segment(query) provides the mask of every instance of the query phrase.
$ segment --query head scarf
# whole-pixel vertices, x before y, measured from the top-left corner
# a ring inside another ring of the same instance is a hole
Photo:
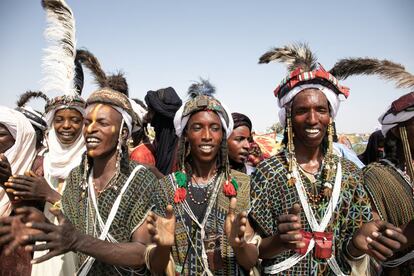
[[[23,174],[31,169],[32,164],[36,156],[36,133],[29,120],[20,112],[4,106],[0,106],[0,123],[4,125],[9,131],[15,140],[14,145],[4,153],[10,163],[12,172],[14,174]],[[11,211],[11,206],[6,192],[2,189],[0,189],[0,217],[9,215]]]
[[[414,117],[414,91],[401,97],[393,102],[386,112],[379,117],[379,121],[382,126],[382,133],[385,137],[389,130],[396,126],[400,123],[407,121]]]
[[[246,126],[249,130],[251,133],[252,129],[252,123],[250,119],[245,115],[240,113],[233,112],[232,115],[231,113],[234,123],[233,129],[235,129],[241,126]]]
[[[173,119],[178,109],[182,106],[182,102],[180,98],[172,87],[169,87],[164,89],[160,89],[156,91],[148,91],[145,100],[149,110],[153,110],[154,114],[151,123],[155,131],[155,140],[154,144],[155,148],[156,166],[159,171],[164,174],[167,174],[171,172],[177,141],[174,128]]]
[[[56,182],[52,179],[66,179],[72,169],[76,167],[80,164],[85,148],[85,144],[82,132],[78,137],[75,142],[69,145],[62,144],[59,140],[53,125],[53,122],[56,112],[63,109],[74,109],[81,113],[83,118],[85,115],[85,101],[79,96],[68,96],[64,95],[55,98],[50,101],[46,107],[46,120],[49,127],[49,131],[46,137],[46,141],[48,148],[43,161],[45,177],[48,180],[49,184]]]
[[[63,96],[59,96],[54,98],[47,104],[45,109],[46,113],[45,118],[48,125],[50,127],[52,126],[53,120],[55,116],[55,113],[59,110],[68,108],[70,109],[74,109],[81,113],[81,114],[84,118],[85,114],[85,110],[86,104],[82,97],[75,95],[77,96],[69,96],[65,95]]]
[[[289,77],[283,80],[281,85],[276,88],[275,93],[278,99],[278,106],[280,107],[279,114],[279,120],[282,126],[285,127],[287,113],[287,109],[291,107],[292,101],[297,94],[307,89],[316,89],[322,92],[327,98],[330,108],[330,114],[333,120],[335,118],[339,109],[341,100],[349,96],[349,89],[339,85],[335,77],[328,72],[327,73],[320,64],[317,70],[309,72],[303,72],[299,69],[292,72]]]
[[[96,91],[90,95],[87,101],[88,106],[96,103],[100,103],[104,104],[109,105],[119,112],[122,116],[123,120],[128,128],[128,137],[130,137],[132,133],[139,129],[135,127],[139,126],[137,114],[134,111],[131,105],[131,101],[126,95],[114,90],[110,88],[103,88]]]
[[[38,128],[43,131],[45,131],[47,128],[47,123],[43,114],[33,109],[32,107],[28,106],[24,106],[22,107],[17,107],[16,110],[22,113],[27,117],[33,126]]]
[[[234,123],[231,114],[230,110],[223,104],[215,98],[211,96],[207,95],[197,95],[197,96],[188,100],[177,112],[174,119],[174,124],[177,136],[181,137],[191,115],[197,112],[209,110],[217,113],[222,123],[222,127],[225,129],[226,138],[229,138],[233,130]]]

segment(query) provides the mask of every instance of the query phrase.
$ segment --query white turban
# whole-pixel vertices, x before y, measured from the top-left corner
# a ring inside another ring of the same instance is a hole
[[[396,114],[386,112],[379,117],[379,122],[382,126],[382,133],[384,137],[385,137],[388,131],[399,124],[400,123],[404,122],[414,117],[414,111],[406,111],[404,110]],[[391,107],[387,109],[388,111]]]
[[[11,166],[12,174],[23,174],[31,169],[34,160],[36,156],[36,134],[34,129],[29,120],[20,112],[4,106],[0,106],[0,123],[4,125],[9,131],[15,140],[14,145],[4,153],[8,160]],[[11,205],[8,197],[6,193],[3,189],[0,189],[0,217],[9,215],[11,211]]]
[[[82,117],[85,117],[85,108],[80,107],[75,105],[60,105],[46,113],[45,118],[48,125],[50,127],[52,126],[53,120],[57,111],[63,109],[74,109],[81,113]]]
[[[291,90],[284,96],[280,100],[279,98],[278,104],[280,108],[279,113],[279,120],[282,127],[285,127],[286,117],[286,108],[291,101],[292,101],[294,97],[302,91],[306,89],[317,89],[321,91],[326,97],[329,103],[331,110],[331,115],[333,119],[335,118],[339,109],[340,105],[340,99],[339,95],[330,89],[325,86],[318,84],[304,84],[295,87]]]
[[[181,137],[190,117],[193,114],[187,114],[189,115],[182,117],[183,113],[186,103],[193,100],[194,99],[190,99],[190,100],[183,104],[176,113],[174,117],[174,124],[176,135],[179,137]],[[222,125],[225,130],[226,134],[226,138],[229,138],[233,131],[234,122],[233,121],[230,110],[222,103],[220,103],[224,110],[227,115],[228,121],[228,123],[220,112],[216,112],[220,118]]]

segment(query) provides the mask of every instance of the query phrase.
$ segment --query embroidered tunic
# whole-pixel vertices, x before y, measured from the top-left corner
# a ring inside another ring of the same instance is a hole
[[[120,243],[125,242],[130,242],[134,231],[142,224],[149,210],[153,207],[152,202],[152,197],[155,193],[155,189],[157,181],[156,177],[146,168],[141,168],[136,173],[123,196],[117,213],[109,230],[109,234]],[[88,204],[88,194],[87,189],[84,196],[82,196],[83,191],[81,187],[83,172],[80,166],[72,170],[67,180],[67,185],[62,197],[62,202],[63,210],[65,214],[79,231],[91,235],[95,237],[99,237],[100,231],[93,206],[92,201]],[[130,162],[129,166],[126,170],[122,170],[116,179],[112,179],[108,186],[109,188],[100,194],[97,198],[97,202],[100,214],[105,223],[115,200],[119,194],[123,185],[125,184],[130,174],[136,165],[134,162]],[[127,268],[117,267],[95,260],[88,275],[131,275],[131,270]],[[78,269],[88,256],[78,252]],[[145,268],[137,271],[138,274],[145,274]]]
[[[285,152],[280,153],[260,163],[252,176],[251,185],[251,208],[249,214],[249,220],[256,232],[264,238],[277,234],[277,218],[281,215],[286,213],[296,203],[301,203],[295,185],[289,186],[287,177],[288,171],[288,165]],[[333,254],[343,273],[350,274],[350,267],[342,254],[348,240],[352,238],[353,234],[363,223],[371,220],[371,209],[368,197],[362,183],[361,172],[352,162],[335,156],[334,163],[341,162],[342,170],[342,185],[338,203],[325,232],[333,232]],[[334,275],[326,260],[314,258],[315,247],[306,257],[290,268],[282,272],[285,275]],[[263,268],[279,263],[292,256],[295,252],[290,250],[280,254],[271,259],[265,259],[261,262]],[[325,213],[329,202],[329,198],[314,205],[309,203],[312,208],[318,222],[320,222]],[[312,191],[312,185],[319,191],[322,187],[322,178],[317,176],[313,185],[303,172],[300,172],[302,181],[307,191]],[[302,227],[305,231],[313,232],[306,218],[304,212],[300,212]]]
[[[172,173],[159,181],[160,197],[156,199],[156,212],[163,216],[166,206],[169,204],[173,205],[177,223],[176,224],[175,245],[172,249],[172,255],[176,268],[176,272],[182,275],[201,275],[205,274],[224,275],[244,275],[244,273],[237,263],[232,249],[228,242],[224,230],[224,223],[228,211],[229,199],[224,195],[222,187],[222,178],[219,174],[217,183],[221,186],[216,187],[212,187],[210,198],[206,203],[206,211],[211,199],[211,211],[207,218],[203,231],[196,222],[197,215],[191,217],[184,206],[191,206],[189,194],[183,203],[174,204],[174,192],[177,186],[173,178]],[[237,212],[247,210],[249,205],[249,177],[242,173],[232,170],[232,176],[235,177],[239,184],[239,188],[237,198]],[[205,212],[197,212],[194,209],[194,213],[201,214],[203,220],[205,216]],[[207,260],[203,261],[203,253],[205,254]]]

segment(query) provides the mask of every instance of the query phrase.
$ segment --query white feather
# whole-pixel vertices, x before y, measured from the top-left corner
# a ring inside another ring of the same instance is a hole
[[[46,12],[47,26],[44,35],[49,45],[44,51],[44,55],[42,59],[42,69],[43,77],[41,81],[42,91],[47,95],[53,97],[62,95],[73,96],[78,95],[74,86],[75,70],[75,66],[74,62],[76,53],[75,21],[71,10],[64,0],[59,0],[69,11],[64,10],[57,13],[53,10],[46,8]]]

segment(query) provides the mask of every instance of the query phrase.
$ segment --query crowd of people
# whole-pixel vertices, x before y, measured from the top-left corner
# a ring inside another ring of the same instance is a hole
[[[0,106],[0,275],[275,275],[414,275],[414,91],[394,100],[379,118],[382,129],[371,136],[366,151],[360,157],[337,141],[335,119],[342,101],[349,96],[350,90],[338,82],[353,75],[372,74],[397,82],[397,87],[414,87],[414,77],[400,65],[387,60],[356,58],[339,60],[330,70],[325,70],[305,43],[273,48],[260,57],[259,63],[281,62],[287,66],[288,74],[274,91],[279,108],[279,121],[284,129],[283,147],[276,155],[265,158],[252,137],[253,122],[239,110],[230,111],[215,93],[216,88],[207,80],[201,79],[188,88],[188,99],[181,99],[172,87],[149,91],[143,100],[131,98],[125,77],[120,73],[109,75],[102,69],[97,58],[88,50],[76,50],[73,13],[63,0],[43,0],[42,5],[46,12],[49,25],[46,33],[50,46],[44,54],[45,83],[41,91],[29,91],[21,95],[15,107]],[[82,97],[85,68],[95,77],[98,88],[86,98]],[[29,101],[35,98],[44,100],[44,110],[34,110]],[[150,125],[156,135],[151,139],[148,133]],[[49,98],[56,90],[60,95]]]

